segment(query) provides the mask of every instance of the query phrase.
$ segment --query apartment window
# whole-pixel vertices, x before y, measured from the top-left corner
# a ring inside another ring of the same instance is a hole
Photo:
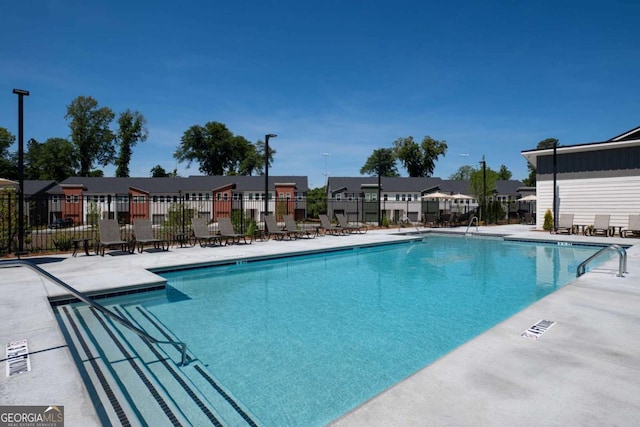
[[[222,199],[222,195],[221,193],[217,193],[216,196],[216,200],[220,201]]]
[[[225,192],[224,194],[223,192],[223,200],[226,201],[229,199],[229,194]]]
[[[134,195],[133,197],[132,195],[132,200],[134,204],[137,204],[139,199],[139,197]]]
[[[106,196],[102,195],[100,197],[99,195],[100,202],[103,203],[105,202],[105,197]]]
[[[400,201],[400,194],[396,194],[395,197],[395,201]]]
[[[336,195],[335,193],[335,200],[341,200],[341,193],[337,193]]]
[[[65,197],[66,203],[71,203],[72,201],[72,199],[70,195],[66,195]]]
[[[208,201],[209,201],[211,197],[210,193],[205,193],[205,200]]]
[[[59,201],[59,196],[57,195],[52,195],[51,200],[54,203],[59,203],[60,199]]]
[[[386,201],[388,201],[388,195],[386,194],[383,195],[383,200]]]
[[[78,202],[79,204],[79,197],[78,195],[74,195],[73,198],[73,203],[77,204]]]

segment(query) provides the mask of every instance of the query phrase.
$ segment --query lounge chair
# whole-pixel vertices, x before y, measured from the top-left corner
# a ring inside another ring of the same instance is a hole
[[[566,232],[568,234],[572,234],[574,231],[574,227],[573,222],[574,214],[560,214],[557,228],[555,229],[555,233],[558,234]]]
[[[297,234],[295,231],[289,231],[283,230],[279,228],[275,219],[272,215],[265,215],[265,221],[266,231],[268,238],[273,237],[277,240],[282,240],[288,237],[289,239],[296,238]]]
[[[609,225],[610,221],[610,214],[595,214],[594,224],[589,228],[589,234],[593,236],[600,234],[608,237],[612,233]]]
[[[437,225],[437,218],[435,214],[423,214],[423,225],[426,227],[436,227]]]
[[[316,238],[317,232],[306,229],[299,228],[294,219],[291,215],[285,215],[283,216],[285,223],[285,227],[287,231],[296,233],[296,237]]]
[[[117,247],[123,252],[129,252],[129,243],[126,241],[121,239],[120,234],[120,229],[117,220],[113,219],[101,219],[98,224],[100,236],[100,239],[96,248],[97,252],[104,256],[106,248]]]
[[[625,229],[621,229],[620,234],[623,237],[629,237],[640,236],[640,215],[629,215],[628,227]]]
[[[208,227],[208,220],[205,218],[191,218],[191,227],[193,231],[195,241],[200,244],[201,247],[204,247],[208,245],[222,244],[222,240],[220,235],[211,233]]]
[[[154,235],[151,220],[147,219],[134,219],[133,224],[134,228],[135,244],[137,247],[139,253],[143,253],[145,245],[152,244],[155,249],[166,251],[168,250],[168,243],[164,240],[155,238]]]
[[[221,238],[225,239],[225,241],[228,245],[230,239],[232,243],[240,243],[241,238],[245,244],[249,243],[251,242],[247,242],[245,234],[239,233],[235,233],[232,222],[229,217],[218,217],[218,224]]]
[[[345,232],[352,233],[354,232],[363,234],[367,232],[368,229],[366,225],[353,225],[349,224],[347,219],[345,215],[341,213],[336,213],[335,215],[339,223],[339,227],[344,228]]]
[[[325,230],[325,234],[339,235],[343,234],[345,230],[341,227],[332,225],[327,215],[325,214],[321,214],[320,213],[319,218],[321,222],[321,228]]]

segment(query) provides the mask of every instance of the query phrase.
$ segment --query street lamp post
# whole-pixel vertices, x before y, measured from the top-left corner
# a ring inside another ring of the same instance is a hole
[[[265,137],[265,191],[264,198],[265,196],[264,208],[264,212],[265,218],[268,213],[268,193],[269,189],[268,184],[268,180],[269,158],[269,139],[277,137],[277,134],[266,134]]]
[[[13,89],[13,93],[18,95],[18,174],[19,186],[18,205],[18,254],[22,254],[24,251],[24,188],[24,153],[23,118],[23,96],[29,96],[29,91],[20,89]]]
[[[481,161],[479,162],[482,164],[483,178],[483,197],[482,202],[480,219],[486,221],[486,188],[486,163],[484,155]]]

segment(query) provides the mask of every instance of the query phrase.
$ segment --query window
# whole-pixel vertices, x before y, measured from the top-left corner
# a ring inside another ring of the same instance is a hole
[[[205,193],[205,200],[208,201],[209,201],[211,197],[210,193]]]
[[[51,200],[54,203],[59,203],[60,200],[58,195],[52,195]]]
[[[66,195],[65,197],[66,203],[71,203],[72,201],[72,199],[70,195]]]
[[[365,193],[365,201],[369,202],[370,200],[371,202],[371,193]]]
[[[159,196],[159,201],[160,203],[164,203],[165,201],[165,196]],[[166,198],[169,200],[169,197]]]
[[[412,201],[412,195],[410,194],[408,194],[407,199],[408,201]]]
[[[406,201],[406,194],[402,194],[401,199],[402,201]]]
[[[223,200],[226,201],[229,199],[229,194],[225,192],[224,194],[223,192]]]
[[[203,201],[203,195],[202,193],[198,193],[197,198],[197,200],[201,201],[202,199]]]
[[[371,201],[377,201],[377,193],[371,193]]]
[[[400,196],[401,195],[397,194],[395,196],[395,201],[400,201]]]
[[[134,195],[133,197],[132,195],[132,200],[134,204],[137,204],[139,199],[138,196]]]
[[[99,195],[100,202],[103,203],[105,202],[105,197],[106,196],[102,195],[100,197]]]
[[[388,201],[388,195],[385,193],[383,196],[383,200],[386,201]]]
[[[285,197],[285,194],[283,193],[279,193],[279,199],[280,201],[284,201]]]
[[[341,200],[341,193],[336,193],[334,198],[336,199],[334,200]]]
[[[140,195],[142,196],[139,196],[139,202],[141,203],[145,203],[146,201],[146,197],[144,195]]]
[[[222,198],[222,197],[221,193],[216,193],[216,200],[220,201]]]
[[[79,197],[78,195],[74,195],[73,198],[73,203],[77,203],[75,204],[79,203]]]

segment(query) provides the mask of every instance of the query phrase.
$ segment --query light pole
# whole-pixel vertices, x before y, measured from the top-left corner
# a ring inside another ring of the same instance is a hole
[[[24,140],[23,131],[23,96],[29,96],[29,91],[20,89],[13,89],[13,93],[18,95],[18,174],[19,186],[18,205],[18,254],[23,253],[24,249],[23,243],[24,241],[24,158],[23,160],[24,150],[23,144]]]
[[[265,196],[264,208],[264,212],[265,218],[268,213],[268,190],[269,192],[268,184],[268,180],[269,158],[269,139],[277,137],[277,134],[266,134],[265,137],[265,191],[264,198]]]
[[[486,164],[485,157],[483,154],[483,158],[480,162],[482,166],[483,176],[483,197],[482,202],[480,219],[486,221],[485,216],[486,218]]]
[[[325,188],[327,188],[326,186],[328,186],[328,182],[327,163],[327,157],[331,154],[327,152],[322,153],[322,154],[324,157],[324,169],[325,183]]]
[[[554,233],[557,232],[558,219],[557,214],[557,141],[554,141],[553,150],[553,208],[553,227]]]

